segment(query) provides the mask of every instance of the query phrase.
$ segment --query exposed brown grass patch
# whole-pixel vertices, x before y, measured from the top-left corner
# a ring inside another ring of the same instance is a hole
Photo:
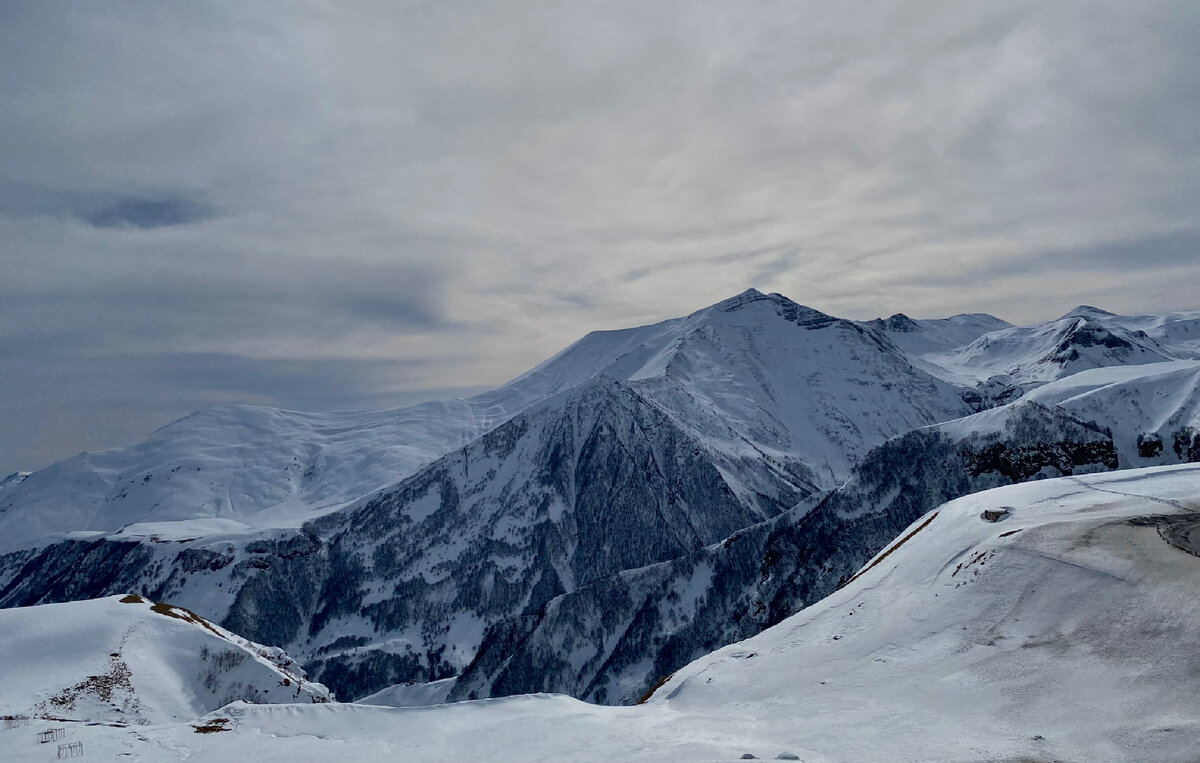
[[[135,604],[145,603],[145,599],[137,594],[129,594],[120,599],[120,603]]]
[[[168,604],[161,602],[157,602],[151,607],[151,611],[198,625],[207,629],[215,635],[223,639],[225,638],[222,634],[213,627],[208,621],[191,611],[183,607]]]
[[[867,566],[848,579],[842,587],[852,582],[880,563],[909,540],[926,527],[938,516],[938,512],[934,512],[931,516],[915,529],[893,545]]]
[[[659,678],[654,684],[637,702],[638,705],[646,703],[653,695],[653,694],[673,677],[673,672]]]
[[[202,734],[205,733],[214,733],[232,730],[228,725],[231,722],[229,718],[219,717],[202,724],[193,724],[194,733]]]

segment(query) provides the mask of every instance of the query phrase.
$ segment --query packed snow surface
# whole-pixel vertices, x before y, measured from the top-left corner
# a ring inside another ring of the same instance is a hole
[[[356,704],[376,706],[399,707],[420,707],[441,704],[445,701],[457,677],[452,677],[432,682],[394,685],[356,701]]]
[[[989,761],[1012,760],[1191,761],[1200,747],[1200,465],[1184,465],[1027,483],[978,493],[945,504],[916,521],[839,591],[753,638],[724,648],[677,671],[641,707],[598,707],[557,695],[534,695],[416,708],[329,704],[268,706],[236,703],[209,714],[201,727],[229,729],[198,734],[191,722],[118,727],[68,724],[67,739],[82,741],[94,758],[288,761],[325,759],[382,760],[682,760],[795,759],[811,761]],[[0,748],[13,760],[45,760],[30,728],[0,731]],[[4,706],[32,700],[30,670],[19,681],[0,684]],[[81,646],[63,640],[38,654],[74,661]]]

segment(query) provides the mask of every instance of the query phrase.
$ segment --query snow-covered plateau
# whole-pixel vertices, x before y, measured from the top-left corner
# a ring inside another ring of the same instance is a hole
[[[754,637],[718,650],[669,675],[640,706],[593,706],[561,695],[539,694],[412,708],[359,704],[232,704],[185,721],[84,723],[93,707],[0,732],[0,747],[11,760],[45,760],[35,733],[57,726],[97,759],[410,760],[696,760],[783,759],[813,761],[997,761],[1002,760],[1191,761],[1200,745],[1200,597],[1200,465],[1181,465],[1040,481],[979,492],[939,506],[912,524],[836,592]],[[105,644],[84,660],[79,647],[28,648],[19,680],[3,683],[0,706],[16,710],[103,667]],[[33,633],[46,622],[101,620],[114,636],[150,617],[142,604],[123,617],[118,599],[11,610],[5,614]],[[152,655],[170,635],[150,629],[124,651]],[[177,663],[145,673],[167,684],[182,673]]]
[[[231,405],[193,414],[130,446],[77,457],[0,480],[0,714],[53,716],[103,754],[313,758],[512,759],[728,759],[793,755],[810,760],[1185,760],[1196,739],[1198,601],[1193,542],[1200,462],[1200,311],[1126,317],[1083,305],[1047,323],[1018,327],[986,314],[848,321],[753,289],[682,317],[643,327],[591,333],[509,384],[473,397],[389,411],[310,413]],[[8,746],[14,730],[0,733],[0,757],[41,754]]]

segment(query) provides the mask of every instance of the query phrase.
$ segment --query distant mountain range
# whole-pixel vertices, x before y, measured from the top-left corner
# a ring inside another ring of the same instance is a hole
[[[442,700],[555,690],[600,703],[630,704],[683,664],[726,644],[754,635],[836,590],[910,523],[945,501],[988,488],[1042,478],[1200,460],[1200,312],[1123,318],[1085,305],[1047,323],[1021,328],[979,313],[922,321],[901,315],[864,322],[835,318],[782,297],[750,290],[684,317],[649,326],[590,334],[523,376],[481,396],[390,411],[310,414],[241,406],[216,408],[170,424],[135,446],[79,456],[0,483],[0,606],[15,607],[132,592],[180,604],[254,641],[283,646],[318,680],[349,700],[401,683],[441,681],[435,689],[406,694]]]

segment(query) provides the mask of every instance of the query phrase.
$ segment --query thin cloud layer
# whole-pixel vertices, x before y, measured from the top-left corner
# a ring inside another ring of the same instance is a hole
[[[1200,11],[1193,3],[477,3],[191,3],[170,5],[15,2],[0,11],[0,220],[0,414],[13,424],[0,433],[0,471],[33,467],[78,450],[122,442],[200,405],[236,401],[323,408],[408,402],[414,389],[471,388],[505,381],[587,331],[680,315],[753,285],[846,317],[988,311],[1017,323],[1050,318],[1081,302],[1125,313],[1197,306],[1200,179]]]

